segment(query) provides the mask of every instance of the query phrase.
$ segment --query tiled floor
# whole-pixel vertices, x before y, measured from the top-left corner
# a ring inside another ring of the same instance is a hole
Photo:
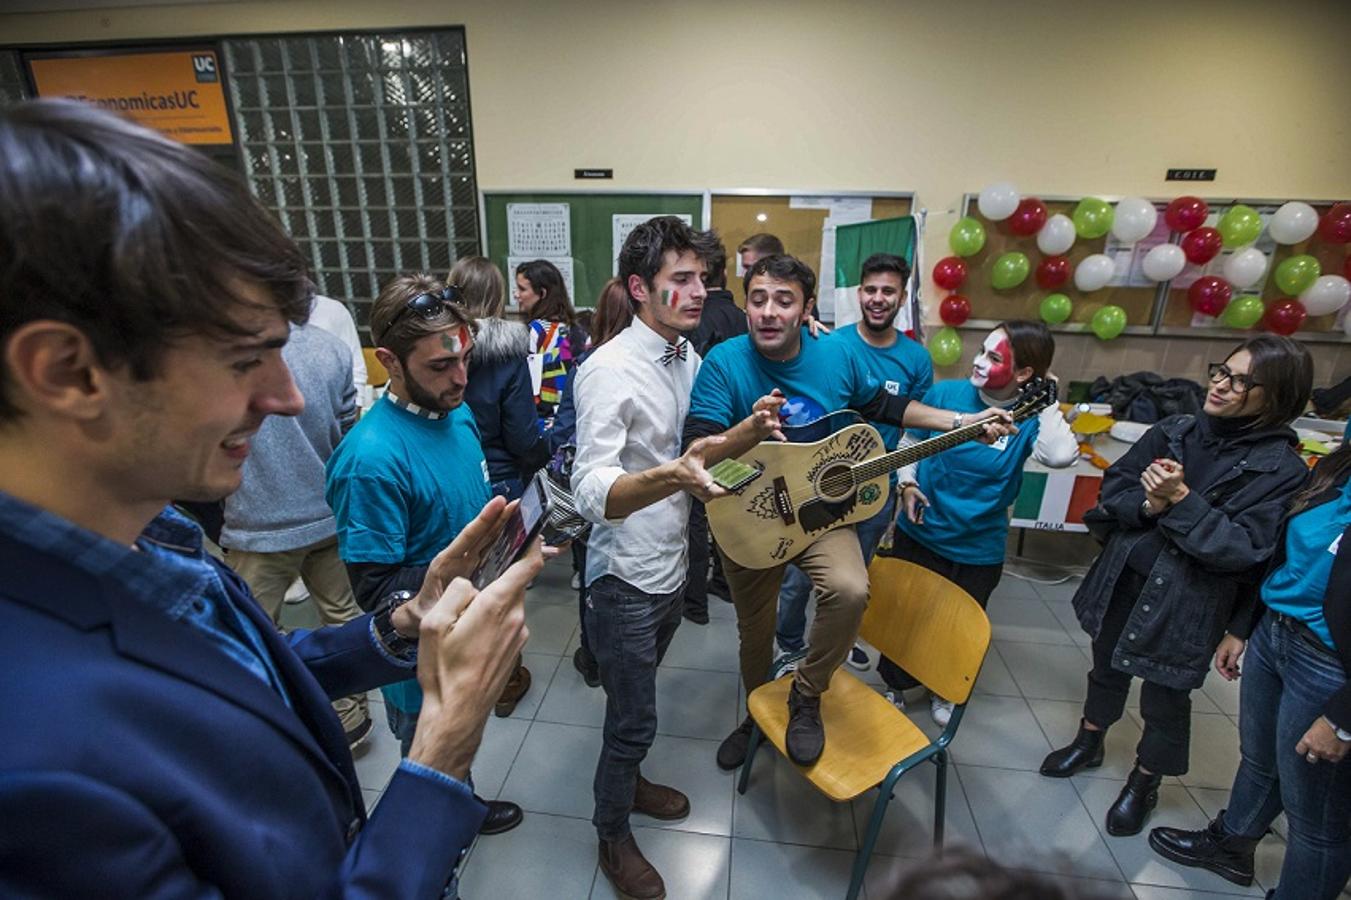
[[[1012,866],[1066,876],[1103,895],[1148,900],[1261,895],[1277,876],[1284,845],[1278,836],[1262,842],[1257,885],[1247,891],[1212,875],[1167,863],[1150,850],[1143,834],[1132,839],[1107,837],[1101,820],[1130,766],[1140,729],[1137,700],[1109,737],[1106,765],[1064,782],[1043,778],[1036,771],[1044,755],[1073,736],[1090,657],[1069,606],[1074,584],[1042,585],[1006,576],[989,604],[995,640],[953,749],[946,834]],[[691,816],[674,824],[634,816],[636,839],[664,876],[670,898],[842,898],[875,794],[846,805],[833,803],[810,787],[791,764],[769,751],[760,754],[747,795],[736,794],[733,777],[713,764],[718,742],[744,715],[736,661],[736,633],[732,607],[714,598],[709,626],[682,623],[658,677],[659,736],[643,768],[647,777],[679,787],[691,797]],[[570,661],[577,639],[576,603],[566,559],[552,562],[526,598],[531,638],[525,659],[535,678],[529,695],[510,719],[490,719],[474,771],[480,794],[514,800],[528,811],[522,827],[477,842],[462,872],[465,898],[614,898],[607,880],[597,872],[591,789],[604,712],[603,692],[586,687]],[[1237,689],[1215,678],[1194,695],[1192,772],[1166,781],[1153,823],[1201,827],[1224,803],[1237,760]],[[930,850],[933,772],[925,766],[900,781],[864,888],[873,900],[892,897],[891,885]],[[376,705],[377,728],[356,765],[369,803],[377,801],[399,757]],[[911,705],[926,732],[936,734],[921,700]]]

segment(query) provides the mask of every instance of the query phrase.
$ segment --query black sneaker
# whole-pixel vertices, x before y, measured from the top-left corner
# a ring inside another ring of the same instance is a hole
[[[716,759],[718,767],[724,770],[735,770],[744,763],[747,754],[753,722],[751,717],[747,716],[743,722],[722,742],[718,749]]]
[[[345,730],[345,734],[350,750],[354,752],[362,745],[369,736],[372,730],[373,726],[372,720],[368,716],[351,729]]]
[[[813,765],[819,758],[824,748],[824,729],[820,714],[820,697],[807,697],[800,694],[795,683],[790,690],[788,705],[790,711],[785,740],[787,752],[791,760],[800,766],[807,767]]]

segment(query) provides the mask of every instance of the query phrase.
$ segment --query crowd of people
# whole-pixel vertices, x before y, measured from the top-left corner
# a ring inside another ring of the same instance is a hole
[[[1072,466],[1080,448],[1057,404],[1015,424],[1010,412],[1032,387],[1054,381],[1055,338],[1042,323],[1010,319],[986,334],[968,377],[937,382],[925,349],[895,327],[913,274],[905,257],[879,252],[862,263],[858,323],[831,331],[813,318],[817,275],[770,234],[740,244],[744,311],[727,288],[728,251],[717,234],[662,216],[633,228],[592,311],[579,315],[557,268],[538,259],[505,277],[490,259],[461,258],[445,276],[409,272],[388,281],[370,308],[370,338],[389,383],[362,411],[353,321],[314,293],[304,255],[239,181],[192,150],[85,105],[45,100],[0,111],[0,557],[0,648],[8,662],[0,795],[0,827],[0,895],[456,897],[459,863],[473,840],[518,826],[521,806],[475,795],[471,767],[489,715],[508,716],[531,688],[523,596],[548,557],[570,549],[533,543],[495,580],[470,581],[541,468],[564,481],[590,533],[571,544],[581,637],[573,664],[607,702],[593,785],[599,868],[623,897],[664,898],[665,882],[634,839],[631,813],[677,821],[691,812],[685,793],[643,777],[643,762],[657,735],[657,670],[679,626],[709,626],[709,602],[733,604],[745,694],[788,671],[786,749],[796,766],[813,767],[830,740],[822,713],[837,668],[871,664],[858,640],[874,554],[889,554],[939,573],[986,607],[1003,574],[1010,508],[1029,458],[1051,468]],[[1351,541],[1351,446],[1307,469],[1290,424],[1310,403],[1314,365],[1304,344],[1259,334],[1210,367],[1204,410],[1159,421],[1108,470],[1088,524],[1103,548],[1073,600],[1093,651],[1079,732],[1042,762],[1042,775],[1061,779],[1103,763],[1103,743],[1138,677],[1144,726],[1135,764],[1105,820],[1109,835],[1139,834],[1149,821],[1162,777],[1188,771],[1191,693],[1213,669],[1242,683],[1241,760],[1227,806],[1203,831],[1155,827],[1148,841],[1166,859],[1250,885],[1256,847],[1281,811],[1290,825],[1277,898],[1335,898],[1351,873]],[[766,568],[737,563],[710,536],[706,509],[731,493],[711,469],[843,411],[875,426],[878,448],[892,451],[959,428],[976,437],[892,473],[881,507],[856,525],[821,529]],[[376,687],[403,757],[376,812],[367,814],[351,755],[374,727],[365,695]],[[888,699],[947,724],[954,708],[884,656],[877,662]],[[282,632],[283,598],[300,578],[324,625]],[[748,714],[707,763],[731,770],[746,762],[753,724]],[[185,510],[223,501],[219,559]],[[962,856],[937,872],[999,884],[1017,876]]]

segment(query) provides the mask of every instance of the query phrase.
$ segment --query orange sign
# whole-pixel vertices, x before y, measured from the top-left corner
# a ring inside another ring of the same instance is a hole
[[[232,132],[225,102],[218,58],[212,49],[182,51],[129,53],[74,57],[32,58],[28,60],[39,97],[69,97],[120,113],[171,138],[190,144],[231,144]]]

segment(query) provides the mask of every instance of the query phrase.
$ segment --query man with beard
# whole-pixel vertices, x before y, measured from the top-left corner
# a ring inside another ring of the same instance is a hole
[[[709,354],[694,385],[684,436],[687,444],[705,436],[727,433],[726,442],[708,448],[708,465],[751,448],[732,426],[753,412],[753,403],[774,391],[787,398],[779,415],[785,424],[795,424],[793,417],[815,418],[847,407],[878,423],[945,431],[988,418],[983,439],[991,442],[1012,431],[1007,413],[997,410],[958,414],[890,394],[842,340],[804,340],[803,326],[815,299],[816,276],[809,266],[792,256],[774,255],[759,259],[744,276],[750,334],[723,342]],[[808,654],[795,673],[788,700],[787,752],[793,761],[806,767],[815,763],[825,747],[820,702],[834,672],[853,646],[868,598],[868,577],[855,528],[848,526],[823,533],[789,561],[806,571],[819,597]],[[723,561],[738,617],[741,674],[747,695],[767,680],[772,659],[776,604],[785,564],[761,570],[742,567],[724,555]],[[749,716],[718,748],[717,763],[723,769],[737,768],[745,759],[752,723]]]
[[[337,446],[326,467],[326,497],[336,519],[340,555],[347,566],[357,604],[368,610],[390,597],[416,590],[434,557],[474,518],[491,496],[488,470],[471,410],[464,403],[468,362],[474,341],[471,325],[454,291],[427,274],[401,276],[386,285],[372,307],[370,322],[377,357],[389,372],[389,388]],[[417,681],[409,680],[382,688],[388,722],[406,757],[410,749],[423,699]],[[515,803],[486,801],[489,811],[480,833],[495,835],[520,823],[523,813]],[[501,716],[504,702],[513,706],[529,687],[530,673],[519,663],[496,706]]]
[[[934,383],[931,357],[920,344],[897,331],[894,323],[904,301],[911,270],[905,259],[891,254],[877,253],[864,261],[858,295],[861,317],[857,323],[839,328],[830,339],[844,343],[862,362],[871,375],[880,381],[888,395],[921,399]],[[805,650],[806,610],[811,591],[811,582],[799,568],[791,565],[786,569],[779,597],[777,643],[786,654]],[[869,564],[896,512],[896,473],[891,474],[892,495],[877,514],[856,526],[865,564]],[[901,431],[893,425],[875,423],[888,451],[897,447]],[[867,653],[856,642],[846,661],[856,669],[866,669],[870,663]]]

